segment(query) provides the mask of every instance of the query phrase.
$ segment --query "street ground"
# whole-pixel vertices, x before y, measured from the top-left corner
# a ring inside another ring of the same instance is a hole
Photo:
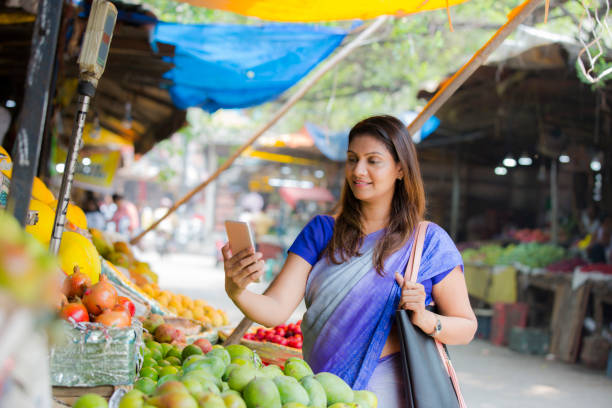
[[[454,365],[459,377],[466,402],[470,408],[540,408],[544,407],[567,408],[576,408],[584,405],[590,408],[612,408],[612,379],[606,377],[604,372],[590,370],[580,365],[574,365],[548,360],[544,357],[520,354],[503,347],[497,347],[486,341],[476,340],[469,345],[449,347]],[[222,265],[216,266],[214,257],[188,254],[169,254],[162,257],[153,253],[144,253],[141,257],[151,263],[153,270],[159,274],[161,287],[196,298],[202,298],[215,307],[225,309],[231,322],[236,324],[243,316],[224,292],[224,281]],[[292,322],[300,319],[304,309],[303,303],[292,316]],[[265,284],[253,285],[253,289],[260,292],[265,289]]]

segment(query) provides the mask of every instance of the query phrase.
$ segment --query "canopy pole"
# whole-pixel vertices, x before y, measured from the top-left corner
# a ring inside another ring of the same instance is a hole
[[[380,16],[366,29],[334,56],[325,62],[321,68],[303,84],[301,88],[281,107],[268,123],[263,126],[249,139],[225,162],[206,180],[197,186],[179,200],[169,209],[167,213],[130,241],[131,244],[136,244],[149,232],[157,227],[161,222],[214,180],[224,171],[231,166],[234,161],[264,133],[268,130],[294,106],[306,93],[311,88],[330,70],[351,53],[358,47],[363,45],[364,41],[379,29],[382,25],[388,21],[391,17],[387,16]]]
[[[475,53],[471,59],[448,80],[443,85],[414,120],[407,127],[410,134],[415,134],[425,123],[456,91],[487,59],[512,32],[545,0],[526,0],[524,3],[514,9],[509,15],[509,19],[491,38],[486,44]]]

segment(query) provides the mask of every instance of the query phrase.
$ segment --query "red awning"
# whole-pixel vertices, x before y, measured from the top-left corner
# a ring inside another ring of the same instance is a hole
[[[321,187],[304,188],[290,187],[280,187],[279,192],[280,196],[292,207],[294,208],[299,200],[330,202],[336,200],[328,189]]]

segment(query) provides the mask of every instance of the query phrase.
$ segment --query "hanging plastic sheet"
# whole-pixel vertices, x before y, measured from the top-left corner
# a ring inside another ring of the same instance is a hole
[[[265,20],[289,22],[310,22],[360,19],[370,19],[382,15],[392,15],[401,16],[430,10],[443,9],[464,2],[468,0],[338,0],[334,1],[322,0],[178,0],[200,7],[230,11],[247,16],[257,17]]]
[[[175,45],[175,55],[170,61],[176,66],[164,75],[173,82],[170,92],[174,103],[178,108],[200,107],[210,113],[222,108],[243,108],[253,106],[274,99],[301,79],[332,52],[344,39],[346,31],[335,28],[288,24],[279,24],[259,26],[227,25],[193,25],[169,23],[158,23],[152,35],[152,43],[154,48],[158,42]]]
[[[317,148],[329,159],[335,161],[346,161],[346,153],[348,146],[348,135],[349,131],[338,132],[334,133],[327,132],[321,128],[311,123],[306,123],[305,127],[309,134],[312,138]],[[418,143],[434,132],[441,122],[437,117],[433,116],[423,125],[423,127],[412,136],[414,143]],[[398,116],[405,124],[410,123],[418,114],[415,112],[407,112]]]

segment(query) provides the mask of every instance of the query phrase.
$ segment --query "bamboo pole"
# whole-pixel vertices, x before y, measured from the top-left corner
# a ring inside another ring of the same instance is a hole
[[[359,34],[356,38],[344,47],[341,51],[325,62],[323,66],[313,76],[309,78],[295,94],[281,107],[269,122],[264,125],[249,139],[225,162],[206,180],[197,186],[179,200],[169,209],[167,213],[130,241],[131,245],[139,242],[142,237],[155,228],[167,217],[218,177],[221,173],[231,166],[231,164],[265,132],[271,128],[278,120],[286,114],[288,110],[304,96],[308,90],[314,86],[324,75],[357,48],[363,44],[365,40],[378,30],[385,23],[392,17],[386,16],[380,16],[366,29]]]
[[[425,123],[456,91],[487,59],[512,32],[545,0],[526,0],[524,3],[514,9],[509,15],[509,19],[491,38],[487,43],[474,54],[472,58],[447,81],[443,85],[414,120],[407,127],[410,134],[416,133]]]

